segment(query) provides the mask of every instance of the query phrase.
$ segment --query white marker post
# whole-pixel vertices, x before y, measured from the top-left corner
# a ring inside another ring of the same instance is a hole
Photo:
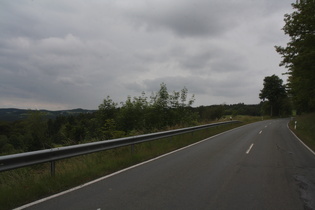
[[[295,124],[294,129],[296,130],[297,125],[297,121],[295,121]]]

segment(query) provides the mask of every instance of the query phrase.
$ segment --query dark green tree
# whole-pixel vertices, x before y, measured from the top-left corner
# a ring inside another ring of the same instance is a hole
[[[13,150],[14,152],[14,146],[11,144],[10,144],[9,140],[6,135],[0,135],[0,155],[4,154],[8,154],[12,153]]]
[[[156,93],[151,96],[151,106],[149,112],[151,115],[151,119],[155,119],[155,127],[160,129],[166,126],[183,125],[192,125],[197,120],[198,116],[193,111],[191,107],[195,100],[194,95],[188,100],[188,90],[185,86],[180,92],[173,91],[173,93],[169,93],[165,83],[160,84],[160,90]]]
[[[273,75],[272,76],[268,76],[264,78],[264,84],[263,82],[264,87],[261,91],[258,97],[264,101],[267,100],[267,104],[266,102],[267,107],[270,107],[270,116],[276,116],[281,114],[281,110],[284,106],[284,101],[287,97],[285,87],[283,84],[283,80],[278,77],[279,76]]]
[[[288,70],[287,74],[289,75],[288,80],[289,93],[292,97],[295,107],[299,113],[302,112],[309,112],[315,110],[315,41],[315,0],[301,0],[291,5],[295,11],[290,14],[285,14],[285,25],[283,28],[285,34],[290,36],[290,41],[288,42],[286,47],[276,46],[276,51],[281,54],[283,59],[279,66],[285,66]]]
[[[49,148],[51,147],[51,143],[49,140],[47,130],[47,121],[46,114],[40,111],[30,111],[28,117],[26,121],[27,123],[27,127],[28,131],[31,136],[32,137],[28,143],[28,150],[36,150]]]
[[[118,126],[120,129],[128,132],[133,130],[136,131],[142,130],[145,128],[146,124],[146,115],[148,111],[149,104],[147,101],[147,97],[146,97],[144,92],[143,91],[142,96],[138,97],[134,97],[132,100],[129,96],[126,101],[127,102],[121,103],[122,105],[118,114],[118,122],[119,126]]]
[[[173,99],[173,104],[176,104],[172,106],[171,107],[172,115],[171,115],[174,122],[173,124],[179,124],[189,126],[187,125],[192,125],[196,122],[198,117],[197,113],[193,112],[193,111],[192,107],[191,107],[195,100],[194,95],[189,99],[188,98],[188,90],[185,86],[180,92],[173,91],[173,95],[170,95],[170,99]]]
[[[150,128],[155,128],[160,129],[168,125],[169,125],[170,116],[169,114],[170,108],[169,110],[170,97],[165,83],[161,83],[163,84],[160,84],[160,89],[157,93],[153,93],[151,96],[150,109],[148,110],[149,120],[148,124]]]
[[[104,124],[108,122],[109,119],[115,121],[117,116],[118,110],[117,106],[118,104],[113,101],[110,97],[111,96],[107,96],[107,98],[103,100],[103,103],[99,105],[99,108],[97,112],[97,116],[99,124],[100,127],[104,126]]]
[[[115,103],[108,95],[107,98],[103,100],[103,103],[99,105],[99,108],[98,113],[102,120],[106,121],[108,119],[114,119],[117,112],[117,103]]]

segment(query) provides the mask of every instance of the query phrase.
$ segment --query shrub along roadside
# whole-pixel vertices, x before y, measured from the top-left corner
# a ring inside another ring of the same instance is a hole
[[[50,168],[49,164],[43,164],[0,173],[0,209],[10,209],[41,198],[54,194],[97,178],[114,172],[127,167],[144,161],[193,143],[230,129],[243,125],[243,123],[231,125],[224,125],[176,136],[139,144],[134,146],[134,151],[132,154],[130,146],[114,149],[92,154],[59,161],[56,164],[56,177],[50,177]]]

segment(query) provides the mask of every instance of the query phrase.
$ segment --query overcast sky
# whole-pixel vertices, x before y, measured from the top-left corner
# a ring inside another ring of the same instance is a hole
[[[282,57],[275,52],[274,45],[285,46],[288,40],[281,29],[284,25],[284,14],[293,12],[290,0],[154,0],[22,0],[1,0],[0,5],[0,108],[17,108],[58,110],[75,108],[96,109],[108,95],[117,103],[125,101],[128,96],[140,96],[144,90],[148,97],[154,92],[158,91],[162,82],[166,84],[169,92],[178,91],[186,87],[190,94],[195,94],[196,100],[194,106],[218,104],[232,104],[236,103],[255,104],[260,102],[258,95],[263,86],[263,80],[266,76],[277,75],[286,82],[286,78],[282,75],[286,70],[278,65]]]

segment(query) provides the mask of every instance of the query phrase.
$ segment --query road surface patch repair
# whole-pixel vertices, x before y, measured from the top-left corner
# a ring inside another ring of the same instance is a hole
[[[299,187],[300,197],[303,201],[304,202],[304,206],[306,210],[310,210],[315,209],[315,200],[314,202],[315,194],[315,185],[305,177],[300,175],[295,175],[294,178],[298,184]]]

